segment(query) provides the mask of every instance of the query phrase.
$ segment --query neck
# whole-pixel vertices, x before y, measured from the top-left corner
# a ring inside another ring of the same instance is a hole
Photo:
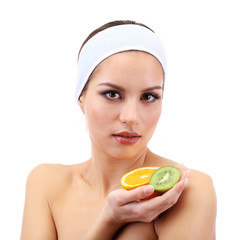
[[[105,153],[100,150],[100,149],[92,147],[92,155],[91,159],[87,163],[88,167],[86,168],[85,177],[86,181],[94,188],[97,193],[98,191],[100,195],[105,196],[110,192],[118,188],[121,188],[120,181],[121,177],[126,173],[134,169],[146,166],[147,162],[147,156],[150,151],[146,148],[144,149],[136,155],[129,158],[116,158]],[[93,184],[97,182],[99,184]]]

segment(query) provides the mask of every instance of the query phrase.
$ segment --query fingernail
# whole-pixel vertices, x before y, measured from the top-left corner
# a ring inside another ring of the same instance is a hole
[[[182,171],[184,166],[184,164],[182,162],[179,167],[180,171]]]
[[[154,189],[155,188],[151,185],[146,185],[143,189],[144,194],[147,196],[148,196],[153,193]]]
[[[189,177],[186,177],[184,181],[184,182],[183,186],[186,187],[187,183],[188,185]]]
[[[187,175],[185,176],[189,177],[191,172],[189,168],[187,171]]]

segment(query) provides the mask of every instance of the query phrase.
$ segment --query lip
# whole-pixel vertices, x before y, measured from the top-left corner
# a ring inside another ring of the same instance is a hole
[[[141,135],[139,135],[139,134],[135,132],[131,132],[123,131],[124,132],[120,132],[112,135],[117,142],[122,143],[120,144],[131,145],[137,143],[141,137]]]

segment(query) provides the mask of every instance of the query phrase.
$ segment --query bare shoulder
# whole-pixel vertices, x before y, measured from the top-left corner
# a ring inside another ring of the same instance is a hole
[[[191,170],[190,180],[189,184],[189,188],[193,188],[192,190],[196,189],[195,186],[197,187],[200,186],[205,187],[207,188],[202,190],[209,191],[214,191],[214,187],[212,179],[208,174],[195,170]],[[200,192],[200,189],[199,190]]]
[[[31,184],[44,185],[45,183],[49,183],[46,185],[51,186],[54,184],[62,184],[67,181],[65,180],[70,180],[71,176],[71,171],[70,171],[68,166],[66,166],[58,164],[41,164],[37,166],[36,166],[30,173],[27,180],[27,184]]]
[[[32,177],[50,176],[57,173],[58,175],[67,171],[65,170],[67,169],[65,165],[58,164],[54,164],[44,163],[45,164],[41,164],[33,168],[29,175],[30,179]]]
[[[212,179],[209,175],[192,169],[188,184],[184,190],[178,201],[175,205],[160,216],[155,223],[156,231],[163,236],[163,239],[175,239],[171,232],[179,232],[179,239],[208,239],[212,240],[215,239],[216,207],[217,209],[216,196],[215,190]]]
[[[190,204],[190,206],[198,206],[206,210],[209,209],[210,213],[212,212],[216,214],[216,194],[212,178],[208,175],[202,172],[194,170],[191,170],[191,174],[189,180],[189,182],[180,199],[180,202],[182,202]]]
[[[202,172],[194,170],[191,170],[191,174],[189,180],[189,182],[180,199],[180,203],[182,203],[186,205],[186,207],[190,206],[190,208],[192,207],[198,209],[198,207],[200,211],[208,211],[211,217],[211,214],[213,218],[216,217],[216,204],[217,206],[216,199],[216,194],[212,178],[208,175]]]
[[[56,164],[41,164],[33,169],[30,173],[27,180],[26,187],[26,191],[24,211],[23,217],[21,239],[57,239],[57,235],[55,225],[53,218],[51,209],[55,200],[59,193],[62,193],[71,182],[71,171],[69,171],[68,167]]]
[[[30,192],[29,191],[33,194],[34,191],[38,191],[38,194],[42,194],[43,198],[49,203],[53,202],[57,194],[61,193],[63,194],[67,188],[71,185],[74,174],[73,168],[71,165],[51,164],[41,164],[37,166],[29,173],[29,175],[27,180],[26,189],[26,193]]]

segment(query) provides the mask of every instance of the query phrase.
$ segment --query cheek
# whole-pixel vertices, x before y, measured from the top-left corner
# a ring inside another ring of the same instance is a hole
[[[96,102],[90,102],[86,109],[86,118],[88,123],[89,129],[89,130],[94,129],[98,131],[98,130],[102,130],[103,132],[103,128],[106,126],[109,126],[113,118],[113,114],[108,107],[102,107],[104,106],[100,103]]]
[[[153,132],[159,120],[161,115],[161,106],[160,108],[150,111],[149,113],[145,115],[145,120],[146,126],[151,130],[152,128]]]

